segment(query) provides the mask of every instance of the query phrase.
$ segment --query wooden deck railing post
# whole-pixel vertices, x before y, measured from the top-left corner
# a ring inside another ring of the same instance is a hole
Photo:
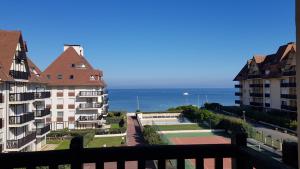
[[[237,133],[233,133],[231,140],[231,144],[233,144],[237,146],[239,148],[248,146],[247,145],[247,133],[241,132]],[[238,154],[237,153],[237,158],[233,158],[232,161],[232,168],[235,169],[246,169],[248,168],[250,164],[247,160],[245,156]]]
[[[72,151],[72,157],[73,155],[71,166],[72,169],[83,169],[83,165],[81,161],[81,155],[83,148],[83,137],[81,136],[76,136],[78,137],[74,137],[71,141],[70,146],[70,151]]]

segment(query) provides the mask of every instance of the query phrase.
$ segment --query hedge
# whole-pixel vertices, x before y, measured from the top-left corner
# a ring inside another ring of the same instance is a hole
[[[244,106],[222,106],[221,104],[217,103],[207,103],[203,106],[207,109],[217,111],[223,110],[224,111],[232,113],[238,116],[242,116],[243,115],[243,111],[245,111],[245,116],[253,119],[258,121],[262,121],[276,125],[294,130],[296,130],[297,126],[297,113],[283,111],[277,110],[273,110],[265,111],[253,108],[254,107]]]
[[[160,136],[153,127],[149,125],[145,125],[143,131],[143,135],[148,144],[152,145],[163,144],[163,142],[160,137]]]

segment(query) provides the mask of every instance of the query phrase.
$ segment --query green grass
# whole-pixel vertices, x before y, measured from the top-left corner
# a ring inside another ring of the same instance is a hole
[[[103,146],[105,143],[107,147],[118,146],[120,146],[122,141],[122,137],[104,137],[100,138],[94,138],[90,143],[89,141],[88,148],[92,148],[103,147]]]
[[[112,130],[113,129],[121,128],[118,126],[120,125],[116,123],[112,123],[111,126]]]
[[[46,144],[58,144],[62,142],[62,140],[46,140]]]
[[[62,140],[58,145],[55,150],[58,150],[69,149],[70,141],[71,140]]]
[[[155,126],[158,127],[158,130],[163,131],[181,130],[199,130],[204,129],[197,124],[183,124],[181,125],[159,125]]]

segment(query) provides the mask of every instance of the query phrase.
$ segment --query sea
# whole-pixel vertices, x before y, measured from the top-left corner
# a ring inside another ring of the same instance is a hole
[[[202,106],[206,102],[215,102],[220,103],[223,105],[234,105],[235,95],[234,97],[235,88],[200,88],[198,89],[108,89],[109,99],[109,111],[118,111],[135,112],[138,108],[142,111],[146,112],[165,111],[170,108],[185,105],[189,105]]]

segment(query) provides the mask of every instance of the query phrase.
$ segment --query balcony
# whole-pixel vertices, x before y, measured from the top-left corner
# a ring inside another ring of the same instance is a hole
[[[34,94],[34,98],[37,99],[41,99],[50,98],[51,94],[50,92],[35,92]]]
[[[23,124],[28,122],[34,120],[34,113],[32,112],[28,113],[22,115],[14,116],[9,116],[9,123],[10,125],[14,125]]]
[[[102,107],[104,105],[101,103],[82,103],[80,104],[79,105],[79,109],[98,109]]]
[[[101,121],[96,117],[98,116],[80,116],[77,120],[77,122],[82,123],[98,123],[98,121]]]
[[[235,104],[241,104],[241,101],[239,100],[235,100]]]
[[[37,136],[41,136],[45,134],[50,131],[50,124],[47,125],[42,128],[37,128],[36,130],[36,134]]]
[[[98,97],[102,95],[103,95],[103,91],[80,91],[79,93],[79,97]]]
[[[263,97],[263,94],[261,93],[250,93],[250,96],[253,97]]]
[[[242,85],[238,84],[237,85],[236,83],[235,88],[242,88]]]
[[[263,107],[263,103],[252,101],[254,102],[250,102],[250,105],[253,106],[259,107]]]
[[[22,93],[10,93],[9,96],[9,101],[12,102],[21,101],[25,101],[34,100],[34,93],[30,92],[26,92]]]
[[[249,87],[254,88],[262,88],[263,86],[263,84],[250,84]]]
[[[250,79],[261,78],[261,75],[248,75],[247,78]]]
[[[49,115],[50,115],[51,111],[50,112],[50,108],[46,108],[42,110],[34,110],[34,112],[33,110],[35,117],[39,117],[37,118],[42,117]]]
[[[281,83],[280,86],[283,87],[296,87],[296,83]]]
[[[0,129],[4,128],[3,127],[3,118],[0,118]]]
[[[36,139],[36,132],[28,132],[25,137],[19,138],[21,139],[11,140],[7,140],[7,149],[18,149],[31,142]]]
[[[290,99],[297,99],[297,96],[294,94],[281,94],[281,98]]]
[[[242,93],[240,92],[235,92],[235,96],[242,96]]]
[[[296,71],[286,71],[281,73],[283,74],[281,75],[286,76],[295,76],[296,75]]]
[[[281,105],[281,109],[289,111],[295,111],[296,112],[297,111],[297,107],[295,106]]]
[[[265,103],[265,107],[270,107],[270,103]]]
[[[270,84],[264,84],[265,89],[266,88],[269,88],[270,86]]]
[[[0,154],[0,160],[1,166],[7,166],[7,168],[35,168],[38,166],[43,166],[55,169],[64,164],[70,164],[70,168],[75,169],[83,169],[83,163],[93,163],[97,169],[104,168],[105,163],[110,162],[116,162],[116,168],[121,169],[129,168],[125,166],[127,161],[133,161],[137,162],[136,168],[141,169],[146,169],[146,160],[157,160],[157,169],[166,169],[166,161],[173,158],[178,169],[185,169],[185,159],[191,159],[195,160],[194,164],[196,169],[201,169],[205,168],[204,159],[212,158],[214,162],[215,169],[222,169],[224,164],[222,163],[224,158],[232,158],[232,168],[237,169],[255,168],[264,169],[290,169],[286,165],[272,158],[254,150],[248,147],[246,137],[241,135],[235,134],[238,135],[232,138],[231,144],[181,145],[159,145],[126,147],[128,146],[118,147],[88,148],[83,148],[83,141],[82,137],[76,137],[71,140],[70,149],[64,150],[41,151],[31,152],[26,152],[4,153]]]
[[[3,101],[3,95],[4,94],[0,93],[0,103],[3,103],[4,99]]]
[[[265,97],[270,97],[270,93],[265,93]]]
[[[10,70],[9,75],[13,77],[15,79],[19,79],[28,80],[29,74],[30,73],[18,71],[12,70]]]

